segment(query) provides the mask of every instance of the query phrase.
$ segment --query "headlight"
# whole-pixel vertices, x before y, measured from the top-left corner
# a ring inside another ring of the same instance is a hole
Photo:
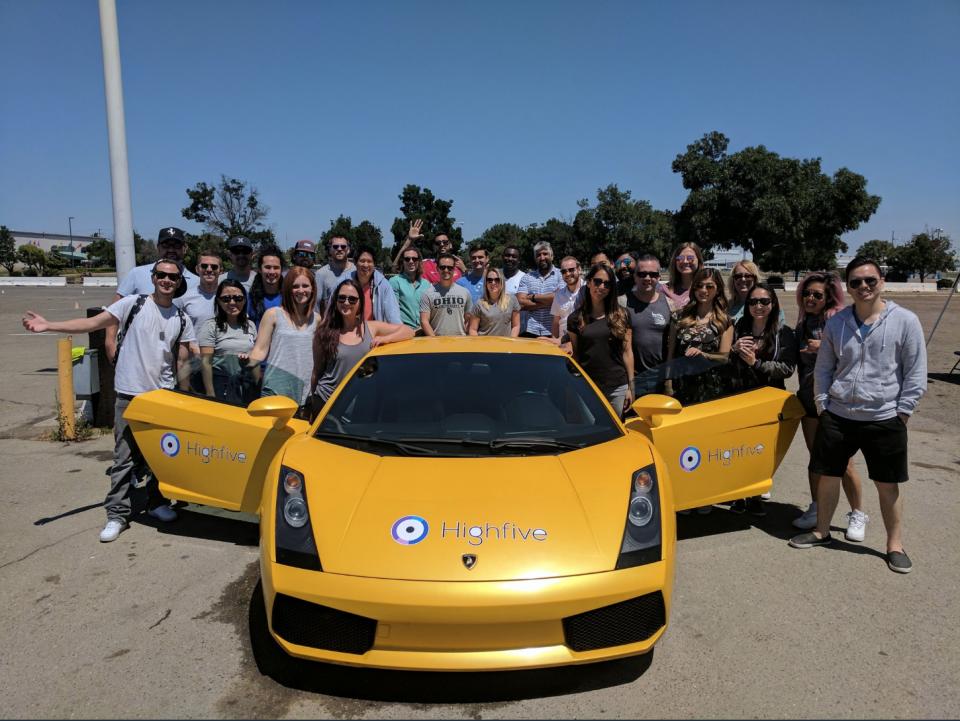
[[[630,490],[625,527],[619,556],[616,565],[617,569],[632,567],[661,560],[661,522],[659,493],[655,465],[651,465],[634,472],[631,477]]]
[[[322,570],[313,534],[306,494],[304,476],[297,471],[282,466],[277,491],[275,544],[277,563],[318,571]]]

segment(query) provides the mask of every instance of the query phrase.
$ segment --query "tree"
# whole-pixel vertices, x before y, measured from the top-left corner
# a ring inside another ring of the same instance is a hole
[[[0,225],[0,266],[4,267],[7,271],[8,275],[12,275],[17,259],[17,254],[13,235],[5,225]]]
[[[42,275],[47,263],[46,253],[40,248],[36,246],[28,244],[22,244],[17,250],[17,260],[28,268],[33,274]]]
[[[418,244],[421,253],[427,256],[432,256],[434,251],[433,242],[435,235],[444,233],[452,240],[453,252],[459,252],[462,242],[462,231],[456,224],[456,219],[449,215],[454,201],[436,198],[429,188],[407,184],[399,197],[401,201],[401,217],[396,217],[391,226],[391,231],[395,245],[403,242],[406,237],[411,220],[420,219],[424,221],[422,229],[423,238]]]
[[[498,263],[504,248],[508,245],[514,245],[519,248],[521,255],[521,263],[530,257],[529,231],[513,223],[498,223],[488,228],[477,238],[470,242],[470,246],[480,247],[485,249],[494,263]]]
[[[49,276],[55,276],[68,265],[69,261],[55,251],[44,252],[44,264],[42,270],[42,275]]]
[[[191,189],[186,190],[190,202],[189,206],[181,210],[183,217],[205,225],[209,232],[228,238],[239,235],[247,236],[256,246],[265,241],[274,242],[273,232],[265,226],[264,222],[270,209],[260,201],[258,190],[244,181],[222,175],[219,184],[210,185],[205,182],[199,182]]]
[[[712,131],[690,146],[673,160],[672,169],[682,177],[688,196],[675,218],[679,240],[694,241],[706,250],[714,246],[728,249],[737,246],[752,252],[755,260],[769,270],[794,270],[798,276],[801,269],[834,266],[836,254],[847,249],[840,235],[856,228],[871,217],[881,202],[880,197],[866,193],[866,178],[843,167],[830,178],[821,171],[820,160],[784,158],[762,146],[749,147],[731,155],[726,152],[730,141],[721,133]]]
[[[155,242],[144,238],[134,229],[134,239],[135,261],[137,265],[143,265],[149,263],[153,263],[157,258],[157,247]]]
[[[671,213],[655,209],[647,200],[631,200],[631,190],[621,191],[616,184],[611,184],[597,190],[597,204],[593,211],[599,245],[613,258],[625,252],[632,251],[651,252],[664,260],[676,242]]]
[[[86,255],[98,265],[115,267],[115,247],[113,241],[103,238],[99,238],[86,246]]]
[[[878,239],[873,239],[862,244],[858,251],[858,255],[870,257],[876,259],[882,266],[890,265],[893,258],[897,251],[897,247],[892,242]]]
[[[940,234],[935,238],[926,233],[921,233],[912,236],[911,240],[906,244],[897,248],[891,260],[891,264],[895,269],[909,273],[914,272],[919,274],[921,284],[928,275],[941,271],[951,271],[956,269],[956,254],[951,247],[951,240],[949,236]]]

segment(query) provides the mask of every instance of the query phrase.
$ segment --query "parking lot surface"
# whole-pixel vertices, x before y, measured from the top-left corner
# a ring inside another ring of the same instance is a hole
[[[736,516],[718,506],[709,516],[681,516],[671,625],[650,659],[532,672],[484,674],[424,674],[365,671],[305,663],[281,680],[260,672],[255,657],[263,630],[251,601],[258,575],[256,519],[190,505],[173,525],[137,522],[113,544],[98,543],[113,437],[65,445],[38,439],[54,412],[56,335],[27,336],[18,319],[28,307],[54,319],[68,319],[110,299],[113,290],[6,288],[0,298],[0,485],[5,501],[0,508],[0,638],[4,717],[310,717],[425,718],[730,717],[935,718],[960,716],[960,603],[956,600],[960,581],[960,372],[947,376],[960,344],[960,299],[955,300],[930,349],[928,393],[910,424],[911,481],[905,486],[905,546],[916,567],[910,575],[891,574],[883,559],[885,537],[873,484],[864,485],[865,509],[870,516],[865,543],[834,542],[833,547],[798,551],[787,546],[792,520],[807,505],[806,450],[799,433],[776,477],[767,517]],[[917,313],[928,332],[946,296],[894,296]],[[793,301],[784,299],[789,321],[796,315]],[[834,524],[843,527],[843,499]]]

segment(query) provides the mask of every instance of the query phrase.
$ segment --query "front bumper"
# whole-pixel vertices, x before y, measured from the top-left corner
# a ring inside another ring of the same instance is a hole
[[[304,570],[262,560],[261,567],[268,621],[273,637],[288,654],[302,658],[349,665],[395,669],[465,671],[521,669],[596,662],[649,652],[664,631],[669,617],[672,569],[667,561],[621,570],[558,578],[489,582],[429,582],[375,579]],[[349,653],[289,641],[291,627],[296,628],[296,619],[284,618],[282,634],[274,628],[274,607],[278,593],[293,599],[282,599],[282,609],[303,608],[302,601],[343,612],[340,618],[360,617],[370,630],[369,650]],[[568,635],[586,624],[617,624],[616,619],[635,612],[639,605],[648,611],[659,604],[659,613],[646,613],[641,639],[628,643],[616,643],[624,637],[619,626],[589,638],[586,645],[609,642],[615,644],[577,652],[570,647],[584,647],[583,634],[572,644]]]

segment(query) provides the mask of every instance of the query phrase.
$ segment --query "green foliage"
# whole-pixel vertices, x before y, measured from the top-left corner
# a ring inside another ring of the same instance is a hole
[[[270,209],[260,201],[258,191],[247,182],[221,175],[220,183],[211,185],[201,181],[186,191],[191,204],[181,210],[182,217],[205,225],[209,232],[227,238],[240,235],[248,237],[256,246],[264,242],[275,242],[273,231],[266,227],[264,222]]]
[[[27,267],[28,271],[32,271],[31,275],[42,275],[47,263],[47,255],[43,250],[36,246],[28,244],[19,245],[16,256],[17,260]]]
[[[115,246],[113,241],[103,238],[99,238],[86,246],[86,255],[93,261],[101,265],[115,267],[116,262],[115,253]]]
[[[662,259],[666,258],[675,243],[672,218],[669,212],[654,209],[647,200],[632,200],[630,190],[621,191],[616,184],[612,184],[597,190],[597,205],[592,210],[594,225],[592,231],[596,236],[596,247],[602,247],[613,260],[616,256],[629,251],[650,252]]]
[[[875,259],[882,265],[888,265],[897,251],[897,247],[892,242],[878,239],[873,239],[862,244],[857,253],[858,255],[870,257]]]
[[[957,258],[956,253],[952,250],[950,237],[946,235],[939,235],[935,238],[926,233],[921,233],[913,236],[908,243],[897,248],[890,262],[895,271],[907,273],[917,273],[922,283],[927,276],[940,271],[952,271],[956,269]]]
[[[765,269],[778,270],[832,267],[836,254],[848,249],[839,237],[869,219],[879,205],[881,197],[867,194],[865,177],[842,167],[831,178],[821,171],[820,160],[784,158],[762,146],[749,147],[731,155],[727,153],[729,141],[722,133],[712,132],[692,144],[672,162],[673,171],[680,174],[689,194],[681,209],[674,217],[679,241],[696,241],[702,248],[737,246],[752,252],[755,260]]]
[[[8,275],[12,275],[17,259],[17,252],[13,235],[5,225],[0,225],[0,266],[4,267],[7,271]]]
[[[208,232],[204,232],[199,235],[185,234],[186,244],[184,258],[184,266],[193,272],[199,260],[200,251],[206,249],[217,249],[222,260],[224,269],[228,269],[230,265],[229,256],[226,245],[226,240],[223,236]]]
[[[54,251],[49,251],[45,253],[45,261],[42,274],[46,276],[53,276],[57,275],[65,268],[69,265],[69,261]]]
[[[417,244],[424,257],[432,257],[434,251],[433,240],[436,235],[444,233],[452,240],[453,252],[459,252],[463,240],[461,229],[456,226],[456,219],[449,215],[454,201],[436,198],[429,188],[407,184],[399,197],[401,201],[401,217],[396,217],[391,226],[391,231],[395,244],[402,244],[407,234],[411,222],[416,219],[423,220],[422,233],[423,237]]]
[[[493,263],[498,263],[505,246],[510,245],[515,245],[520,249],[522,265],[529,255],[529,231],[511,223],[501,223],[490,227],[469,244],[471,248],[478,247],[486,249]]]

